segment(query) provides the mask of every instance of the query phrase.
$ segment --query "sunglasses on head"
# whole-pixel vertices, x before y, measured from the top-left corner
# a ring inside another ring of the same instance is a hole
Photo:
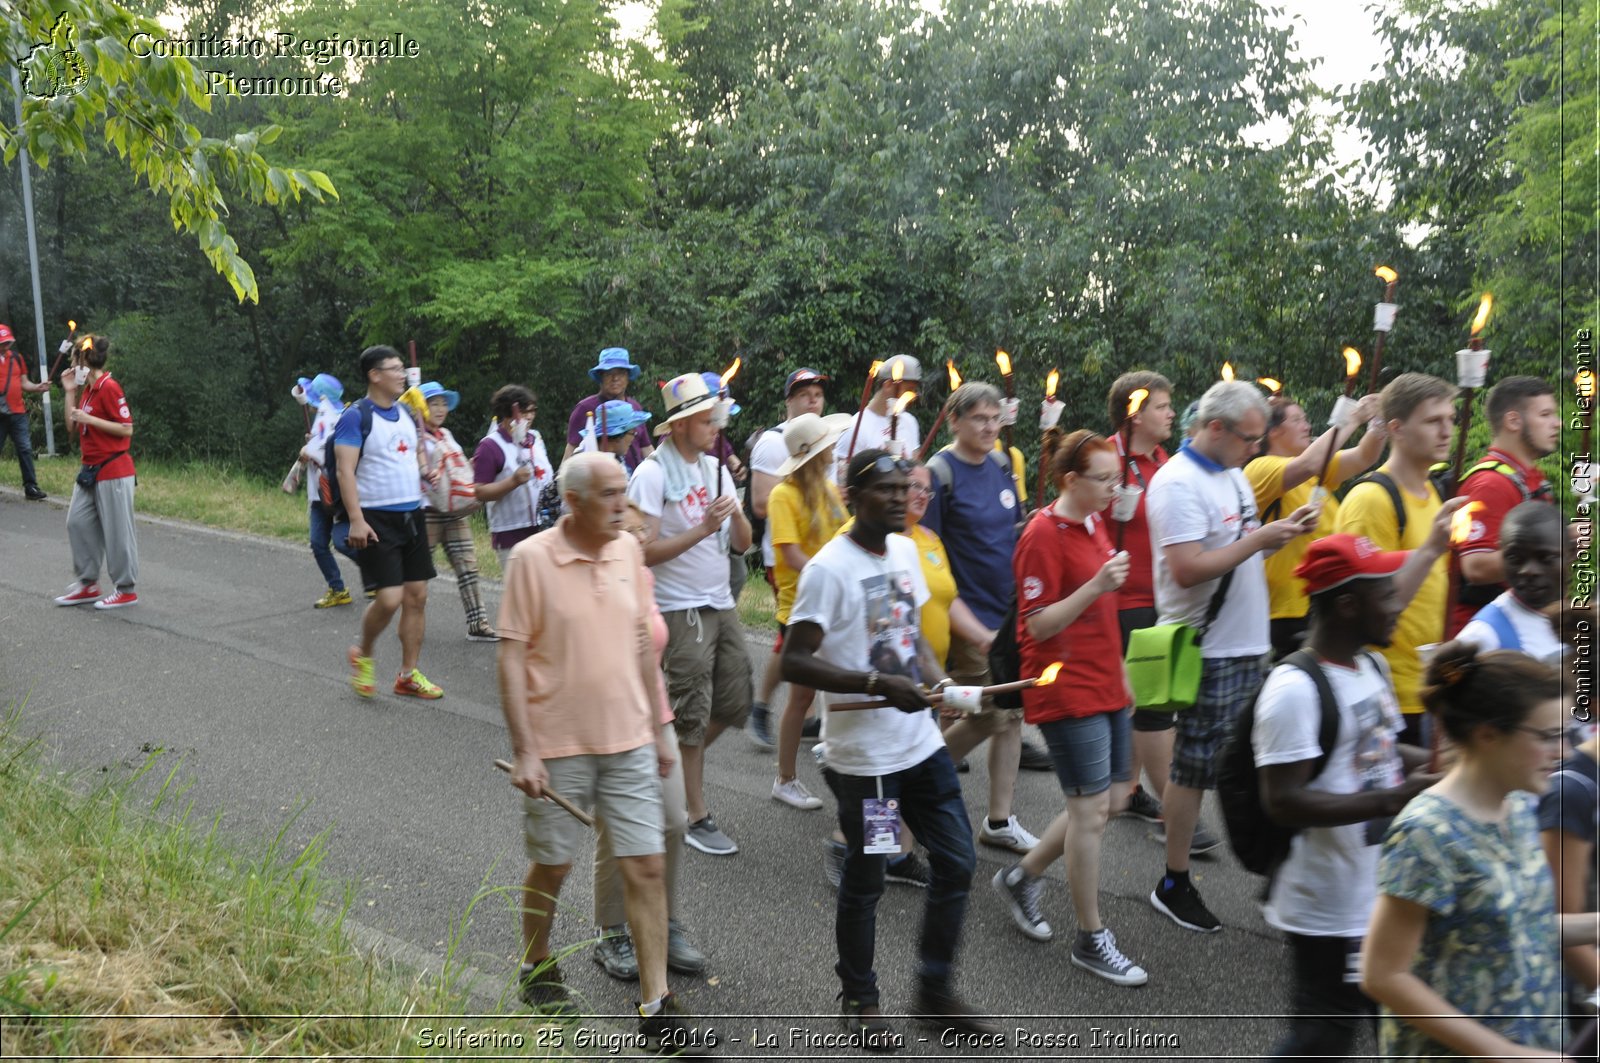
[[[886,454],[878,458],[871,464],[859,470],[850,481],[850,486],[855,487],[862,486],[862,480],[870,475],[886,475],[891,472],[896,471],[909,474],[913,465],[908,461],[896,458]]]

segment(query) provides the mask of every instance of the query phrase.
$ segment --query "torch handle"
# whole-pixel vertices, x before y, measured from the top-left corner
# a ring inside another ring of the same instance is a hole
[[[1472,420],[1475,394],[1475,388],[1464,388],[1464,405],[1461,412],[1459,429],[1455,444],[1452,462],[1452,484],[1459,490],[1465,455],[1466,444]]]
[[[931,429],[925,437],[915,459],[920,463],[924,461],[948,414],[949,406],[948,402],[941,409]]]
[[[1038,676],[1013,682],[983,687],[981,691],[984,696],[988,696],[1030,688],[1038,682]],[[884,708],[889,704],[882,700],[833,703],[827,706],[827,711],[854,711]],[[938,706],[945,700],[943,693],[935,693],[928,696],[929,705]]]

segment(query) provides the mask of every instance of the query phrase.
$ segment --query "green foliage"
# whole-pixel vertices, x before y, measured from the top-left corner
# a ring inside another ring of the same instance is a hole
[[[18,16],[6,21],[5,55],[24,57],[19,64],[25,85],[20,128],[12,124],[10,108],[0,120],[0,146],[9,165],[23,146],[42,169],[59,153],[86,158],[90,134],[98,132],[136,178],[167,199],[170,223],[177,230],[192,235],[215,270],[228,281],[239,301],[259,299],[256,278],[223,220],[228,211],[221,178],[247,201],[275,204],[338,196],[325,173],[272,167],[256,148],[275,142],[282,130],[274,125],[225,137],[207,137],[184,115],[187,106],[210,111],[207,83],[192,63],[181,57],[137,57],[127,47],[139,33],[163,37],[161,25],[106,0],[21,0]],[[65,83],[49,68],[69,56],[73,77]]]

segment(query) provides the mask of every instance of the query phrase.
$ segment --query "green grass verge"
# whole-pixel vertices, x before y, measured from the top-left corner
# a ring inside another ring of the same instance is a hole
[[[775,601],[772,590],[761,575],[753,573],[748,577],[737,604],[738,615],[743,624],[762,632],[770,632],[776,630]]]
[[[245,854],[222,841],[216,821],[196,823],[173,768],[149,798],[134,784],[157,763],[158,752],[133,777],[83,790],[43,769],[35,745],[14,738],[19,709],[0,728],[0,926],[0,1056],[193,1058],[459,1055],[545,1056],[551,1028],[528,1014],[461,1019],[468,1001],[452,958],[472,905],[455,930],[442,971],[423,976],[359,952],[342,927],[352,894],[319,873],[325,836],[296,851],[285,843],[285,830],[260,852]],[[433,1043],[424,1031],[458,1027],[500,1044]],[[522,1046],[513,1052],[506,1039],[515,1036]]]

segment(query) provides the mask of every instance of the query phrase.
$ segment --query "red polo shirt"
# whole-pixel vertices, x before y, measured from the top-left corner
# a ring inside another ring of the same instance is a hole
[[[0,352],[0,392],[3,392],[4,411],[13,414],[22,414],[26,412],[22,387],[26,379],[28,370],[26,364],[14,348],[7,348]]]
[[[1053,684],[1023,690],[1024,717],[1030,724],[1119,710],[1131,702],[1123,671],[1117,593],[1102,594],[1073,622],[1049,640],[1037,641],[1027,633],[1026,617],[1067,597],[1094,577],[1115,552],[1102,515],[1093,513],[1082,523],[1072,522],[1048,509],[1036,513],[1025,529],[1013,560],[1018,598],[1018,630],[1022,676],[1035,676],[1056,660],[1065,666]]]
[[[131,439],[114,435],[96,426],[79,424],[81,461],[86,465],[103,464],[98,477],[101,481],[133,476],[136,470],[130,454]],[[132,425],[132,420],[125,396],[119,384],[106,372],[98,380],[85,385],[77,409],[93,416],[121,424]]]
[[[1121,547],[1130,554],[1129,576],[1117,593],[1117,609],[1151,608],[1155,607],[1153,561],[1146,504],[1150,482],[1156,472],[1168,459],[1167,452],[1159,445],[1148,455],[1135,454],[1131,460],[1124,457],[1122,435],[1114,434],[1111,438],[1130,485],[1142,487],[1134,517],[1125,525],[1110,519],[1110,507],[1105,512],[1111,542],[1116,543],[1118,527],[1122,528]]]
[[[1524,501],[1523,492],[1512,478],[1494,469],[1483,469],[1465,478],[1457,494],[1479,503],[1479,508],[1473,513],[1471,529],[1465,543],[1451,545],[1457,559],[1473,554],[1500,550],[1500,526],[1510,510]],[[1538,492],[1545,484],[1545,478],[1537,467],[1526,466],[1504,451],[1491,448],[1480,461],[1503,463],[1518,472],[1530,494]],[[1476,614],[1478,606],[1458,605],[1452,617],[1448,633],[1451,637]]]

